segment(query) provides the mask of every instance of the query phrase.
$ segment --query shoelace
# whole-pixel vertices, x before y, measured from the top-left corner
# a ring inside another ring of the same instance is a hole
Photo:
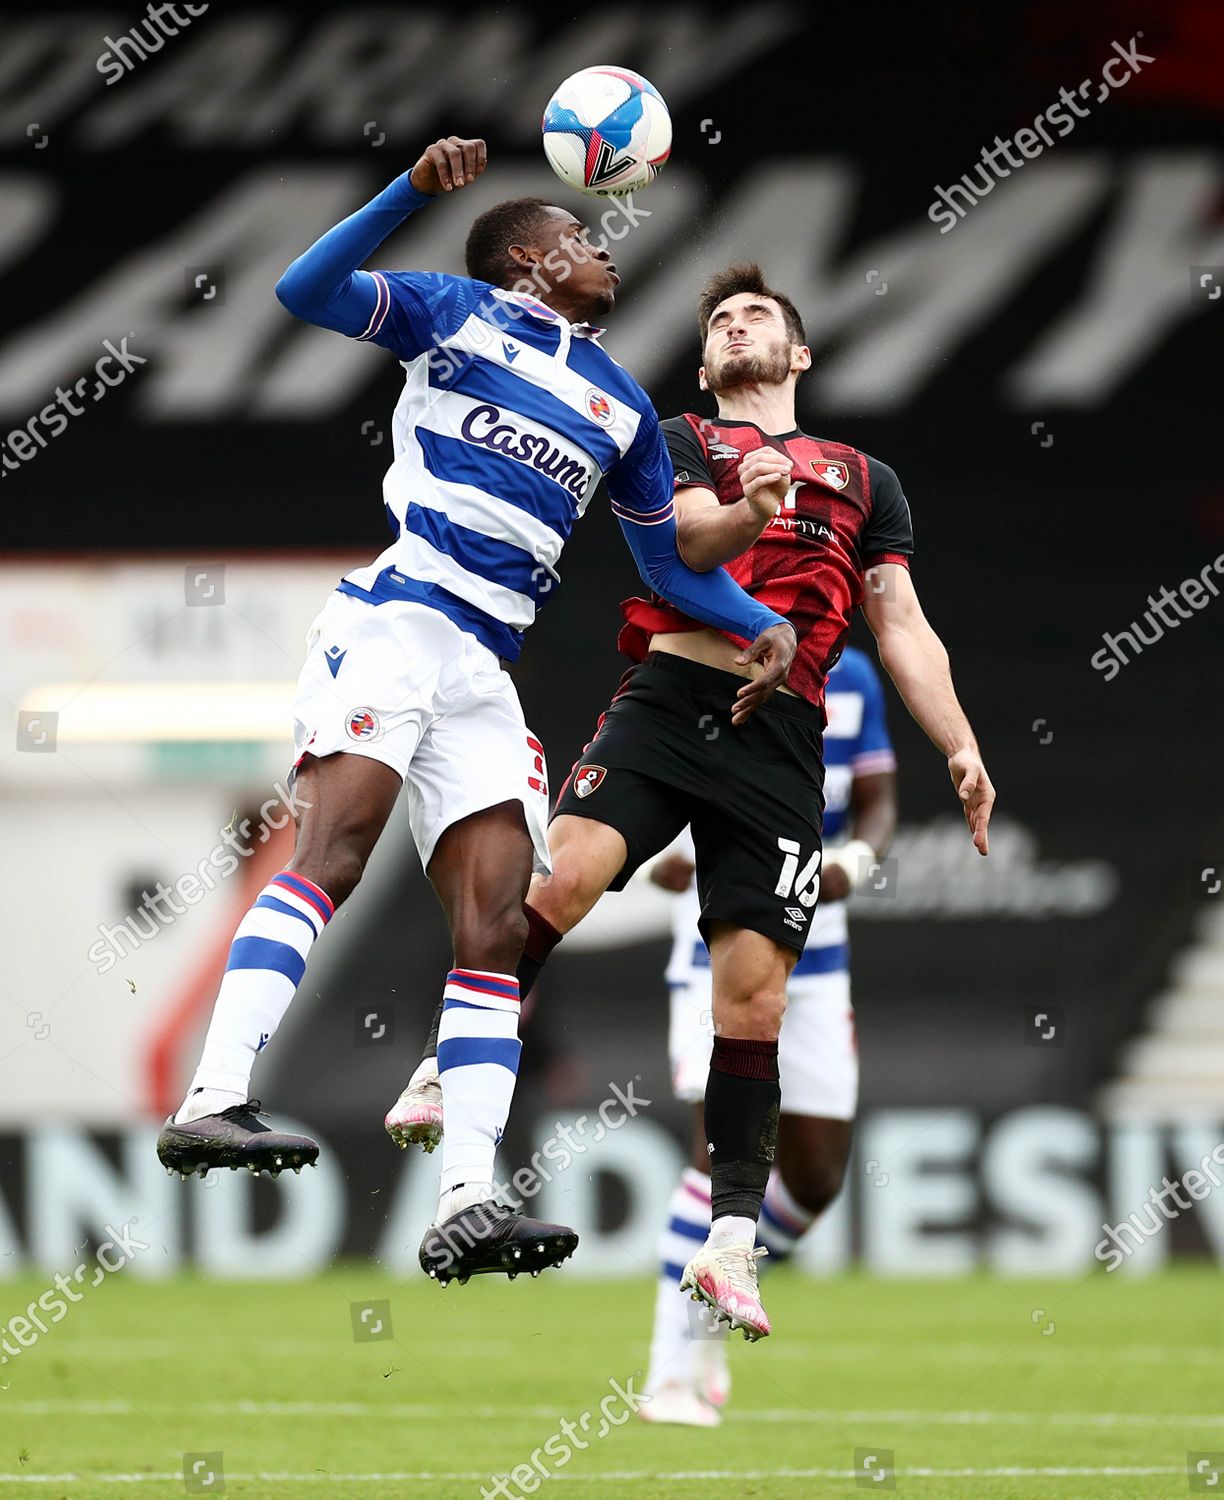
[[[226,1118],[239,1122],[244,1115],[257,1116],[262,1114],[266,1116],[267,1112],[262,1110],[262,1102],[258,1099],[250,1099],[241,1104],[231,1106],[220,1112],[220,1118]]]
[[[440,1095],[441,1091],[439,1078],[427,1078],[414,1083],[410,1083],[401,1094],[401,1100],[413,1097],[427,1097],[435,1093]]]
[[[757,1274],[757,1261],[768,1254],[768,1248],[763,1245],[748,1251],[742,1251],[735,1247],[730,1247],[718,1252],[727,1279],[735,1291],[751,1296],[756,1296],[758,1291]]]

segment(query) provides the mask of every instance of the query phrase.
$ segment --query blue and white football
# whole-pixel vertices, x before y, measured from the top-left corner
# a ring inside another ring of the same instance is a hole
[[[571,75],[559,86],[546,108],[542,121],[544,150],[556,174],[571,187],[595,196],[620,195],[641,189],[654,180],[670,154],[672,135],[670,115],[661,94],[643,76],[623,67],[592,66]]]

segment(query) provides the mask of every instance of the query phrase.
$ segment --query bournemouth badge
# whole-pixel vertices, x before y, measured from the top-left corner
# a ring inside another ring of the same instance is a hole
[[[574,792],[580,798],[585,798],[597,789],[604,779],[607,773],[606,768],[595,765],[582,765],[576,771],[574,777]]]
[[[849,482],[849,468],[844,462],[813,459],[809,461],[817,479],[832,488],[839,491],[845,488]]]

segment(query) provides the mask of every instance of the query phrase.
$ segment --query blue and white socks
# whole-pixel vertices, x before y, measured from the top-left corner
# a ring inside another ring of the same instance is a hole
[[[521,1048],[518,1037],[519,985],[514,975],[455,968],[447,976],[437,1050],[437,1065],[443,1098],[444,1128],[438,1218],[439,1222],[471,1205],[493,1196],[495,1154],[507,1120],[515,1086]]]
[[[774,1170],[770,1175],[757,1228],[757,1242],[766,1246],[772,1260],[776,1263],[789,1257],[802,1237],[815,1222],[817,1217],[797,1202],[784,1184],[778,1172]]]
[[[276,1032],[304,974],[308,953],[335,910],[332,901],[317,885],[292,871],[282,871],[265,887],[235,933],[199,1064],[186,1099],[174,1119],[183,1124],[247,1100],[254,1059]]]

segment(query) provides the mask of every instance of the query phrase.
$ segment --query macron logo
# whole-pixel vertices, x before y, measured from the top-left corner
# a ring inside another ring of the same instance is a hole
[[[513,363],[521,351],[521,350],[503,339],[503,352],[508,363]]]
[[[337,646],[332,646],[325,651],[325,656],[331,675],[335,678],[347,653],[347,649],[342,649]]]

